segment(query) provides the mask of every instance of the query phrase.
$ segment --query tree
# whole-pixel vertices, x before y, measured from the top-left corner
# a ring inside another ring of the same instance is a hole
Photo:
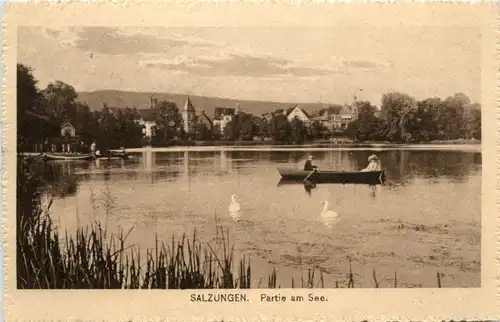
[[[298,144],[302,143],[306,140],[308,132],[305,123],[296,117],[290,122],[290,133],[291,137],[290,138],[292,142]]]
[[[100,149],[105,150],[115,147],[118,145],[115,138],[114,131],[117,125],[117,121],[106,103],[103,103],[103,109],[97,113],[97,132],[98,144]]]
[[[466,136],[467,128],[467,120],[464,114],[466,106],[471,103],[470,99],[463,93],[457,93],[445,99],[443,103],[445,107],[444,110],[444,117],[442,126],[444,127],[448,137],[448,139],[455,139],[462,138]]]
[[[403,141],[408,141],[407,126],[417,105],[415,99],[406,94],[396,92],[392,92],[382,95],[382,102],[381,111],[385,121],[387,122],[388,128],[387,138],[390,140]]]
[[[438,139],[440,134],[439,120],[443,106],[443,102],[438,98],[430,98],[417,102],[417,108],[408,124],[408,129],[415,141],[428,141]]]
[[[17,136],[18,150],[22,150],[24,143],[24,139],[30,130],[29,126],[26,122],[26,111],[39,112],[39,106],[41,101],[41,97],[37,85],[37,81],[34,76],[31,68],[22,64],[17,64]]]
[[[196,134],[195,139],[198,140],[202,141],[205,140],[209,140],[213,139],[212,133],[211,132],[209,128],[206,124],[202,122],[198,122],[196,125]]]
[[[135,120],[138,119],[139,115],[136,109],[131,109],[127,107],[127,108],[118,111],[115,129],[114,130],[114,144],[118,145],[118,146],[127,148],[131,147],[140,146],[143,141],[143,126],[137,124]]]
[[[160,101],[157,105],[158,111],[155,115],[155,120],[156,126],[153,132],[153,138],[155,143],[161,145],[166,145],[170,144],[173,139],[181,137],[184,135],[183,126],[183,120],[178,108],[176,104],[172,102],[168,101]]]
[[[60,121],[64,120],[73,121],[76,119],[76,108],[75,101],[78,96],[73,86],[67,84],[61,81],[57,81],[49,84],[42,92],[45,105],[45,112]]]
[[[465,139],[481,139],[481,105],[477,103],[473,104],[466,104],[464,107],[464,117]]]
[[[328,128],[318,121],[313,121],[310,128],[310,138],[312,139],[316,139],[320,138],[322,139],[326,137],[329,133],[329,132]]]
[[[238,113],[232,117],[231,121],[227,124],[224,130],[224,139],[229,140],[252,140],[257,133],[257,129],[255,124],[253,120],[253,116],[251,114],[243,113]]]
[[[358,115],[355,121],[351,122],[347,127],[346,134],[352,137],[357,141],[374,140],[382,140],[386,137],[387,128],[385,123],[375,115],[377,110],[375,106],[371,105],[369,102],[365,101],[363,102],[357,102]]]
[[[258,130],[258,135],[262,141],[263,140],[270,136],[271,130],[271,124],[266,118],[262,118],[259,125]]]
[[[289,132],[290,132],[290,128],[286,116],[282,114],[277,114],[279,115],[273,115],[271,121],[271,135],[274,141],[277,142],[283,142],[283,143],[287,141]]]
[[[333,114],[335,115],[339,115],[342,110],[343,106],[341,105],[336,104],[332,104],[327,108],[329,115]]]
[[[32,68],[22,64],[17,64],[17,115],[22,116],[26,111],[30,111],[39,112],[39,105],[41,101],[41,98],[39,90],[37,86],[38,81],[34,77]]]

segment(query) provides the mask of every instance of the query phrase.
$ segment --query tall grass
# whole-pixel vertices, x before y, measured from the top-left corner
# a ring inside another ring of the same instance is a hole
[[[51,202],[42,207],[40,192],[44,182],[30,167],[26,160],[20,159],[18,163],[17,190],[17,287],[23,289],[168,289],[190,289],[239,288],[244,289],[252,287],[251,258],[244,256],[238,263],[234,263],[234,248],[229,239],[228,232],[218,225],[217,236],[215,244],[200,242],[195,230],[191,238],[184,234],[180,239],[173,238],[166,243],[155,238],[155,246],[142,252],[139,247],[127,245],[126,240],[133,228],[126,232],[122,230],[117,234],[108,234],[106,227],[98,223],[83,228],[79,227],[73,235],[67,233],[61,238],[49,215]],[[302,277],[298,286],[292,277],[292,287],[311,288],[326,287],[321,269],[316,275],[316,268],[308,269],[307,278]],[[267,279],[267,288],[280,288],[277,271],[275,267]],[[350,259],[347,284],[348,289],[356,287]],[[373,269],[374,287],[380,286]],[[441,275],[437,273],[438,285],[441,288]],[[334,287],[338,288],[340,284],[337,280]],[[397,287],[397,275],[393,286]],[[262,287],[261,279],[256,287]]]

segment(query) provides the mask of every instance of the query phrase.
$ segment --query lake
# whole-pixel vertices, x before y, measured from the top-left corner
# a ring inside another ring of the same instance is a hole
[[[100,221],[111,231],[132,229],[127,241],[144,249],[155,245],[155,234],[167,243],[175,236],[190,235],[195,231],[203,241],[213,241],[216,236],[216,224],[227,228],[238,258],[244,254],[251,256],[253,285],[263,287],[270,273],[276,267],[280,287],[291,287],[292,276],[296,284],[313,266],[323,273],[325,287],[344,286],[351,265],[356,287],[374,287],[373,270],[381,287],[393,287],[396,272],[399,287],[437,287],[437,271],[441,273],[442,287],[480,287],[481,215],[481,147],[440,146],[376,147],[347,147],[336,149],[330,147],[246,148],[175,148],[159,150],[135,149],[130,160],[102,160],[87,162],[50,162],[52,171],[60,175],[53,185],[52,217],[70,233],[78,226]],[[306,158],[312,154],[320,169],[354,171],[367,166],[367,157],[374,153],[378,154],[388,179],[383,186],[324,184],[309,190],[300,184],[278,185],[280,178],[276,167],[302,168]],[[328,201],[329,207],[340,215],[333,225],[327,226],[320,215],[323,201]],[[237,215],[229,213],[228,208],[233,193],[243,210]],[[76,187],[67,192],[60,188],[69,177],[76,182]]]

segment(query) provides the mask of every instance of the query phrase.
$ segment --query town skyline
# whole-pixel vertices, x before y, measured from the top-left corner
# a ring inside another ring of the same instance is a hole
[[[351,103],[354,96],[361,100],[368,100],[379,107],[382,94],[393,91],[404,92],[418,99],[437,96],[446,97],[461,91],[475,101],[480,101],[480,36],[475,28],[453,27],[386,27],[370,28],[324,27],[206,28],[120,28],[83,27],[62,29],[19,28],[18,61],[34,68],[42,87],[57,80],[73,85],[78,93],[105,90],[163,93],[170,93],[242,100],[300,103],[318,102],[340,104]],[[57,65],[49,68],[45,61],[50,58],[58,61]],[[420,36],[424,28],[426,37]]]

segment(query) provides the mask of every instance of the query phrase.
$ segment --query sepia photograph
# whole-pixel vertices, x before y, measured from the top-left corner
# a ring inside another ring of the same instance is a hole
[[[18,33],[17,95],[18,189],[17,283],[19,288],[342,288],[481,287],[481,161],[480,34],[476,28],[436,27],[224,28],[144,28],[70,27],[57,29],[20,27]]]
[[[60,320],[68,316],[78,319],[134,321],[138,319],[203,320],[275,319],[364,321],[425,320],[491,320],[496,292],[496,219],[496,105],[493,12],[487,5],[308,5],[202,4],[143,5],[93,4],[10,6],[5,23],[3,141],[4,232],[6,303],[10,319]]]

